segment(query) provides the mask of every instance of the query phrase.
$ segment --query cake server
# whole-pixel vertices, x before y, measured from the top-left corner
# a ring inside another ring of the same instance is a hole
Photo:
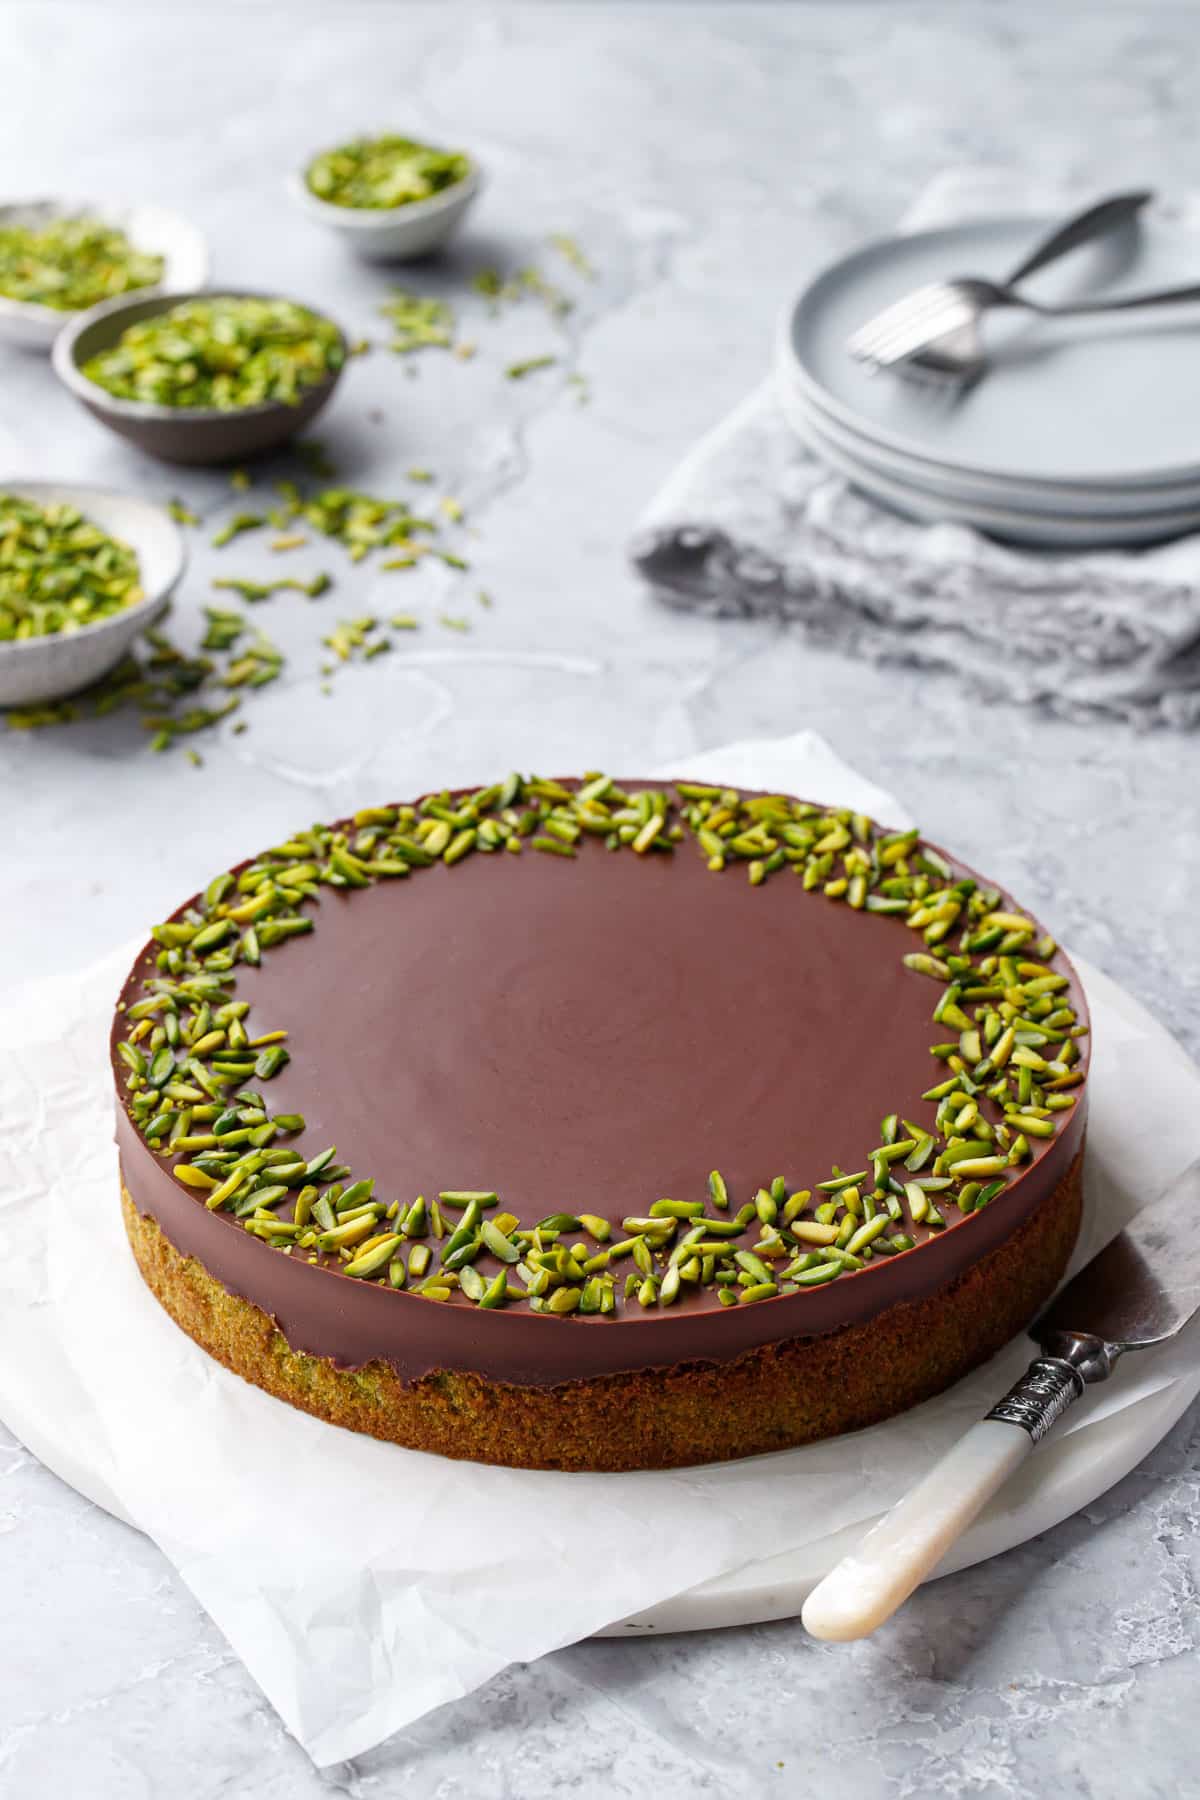
[[[1043,1353],[1002,1400],[964,1436],[813,1590],[801,1611],[805,1627],[816,1638],[845,1641],[867,1636],[894,1614],[1006,1480],[1020,1466],[1086,1386],[1107,1379],[1124,1353],[1160,1345],[1176,1336],[1200,1308],[1200,1163],[1199,1159],[1071,1279],[1029,1329]]]

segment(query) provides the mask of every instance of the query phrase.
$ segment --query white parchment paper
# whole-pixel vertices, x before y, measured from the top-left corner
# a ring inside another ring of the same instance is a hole
[[[352,1756],[518,1660],[529,1660],[726,1571],[804,1543],[886,1506],[1014,1379],[1031,1354],[1024,1338],[944,1397],[877,1428],[825,1444],[711,1469],[625,1475],[563,1475],[458,1464],[359,1437],[293,1411],[218,1367],[171,1323],[143,1287],[125,1243],[119,1214],[106,1039],[114,996],[136,948],[129,945],[86,973],[39,984],[0,1002],[0,1206],[7,1250],[0,1267],[0,1415],[53,1421],[55,1440],[164,1550],[302,1745],[319,1765]],[[1099,976],[1088,984],[1096,1031],[1082,1261],[1188,1163],[1196,1148],[1200,1073]],[[793,790],[907,824],[902,807],[838,761],[821,740],[807,733],[788,740],[731,746],[666,772]],[[1184,1377],[1196,1352],[1183,1345],[1130,1362],[1068,1415],[1074,1429]]]

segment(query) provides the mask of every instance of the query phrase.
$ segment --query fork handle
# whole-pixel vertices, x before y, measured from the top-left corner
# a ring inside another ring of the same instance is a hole
[[[1018,308],[1046,318],[1062,318],[1103,315],[1111,313],[1200,301],[1200,284],[1187,285],[1108,299],[1099,299],[1060,305],[1049,305],[1036,302],[1005,287],[993,286],[981,282],[975,284],[975,292],[992,306]]]
[[[1200,300],[1200,285],[1192,284],[1141,294],[1135,294],[1106,301],[1099,300],[1055,307],[1037,307],[1049,316],[1072,316],[1105,313],[1189,302]]]
[[[1013,286],[1047,264],[1066,254],[1071,250],[1108,232],[1135,216],[1153,196],[1150,190],[1142,190],[1119,195],[1090,206],[1068,220],[1040,242],[1011,274],[1003,285]]]

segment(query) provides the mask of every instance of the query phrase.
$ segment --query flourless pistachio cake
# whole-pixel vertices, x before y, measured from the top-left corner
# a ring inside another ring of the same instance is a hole
[[[112,1041],[125,1224],[143,1276],[167,1312],[215,1358],[282,1399],[340,1425],[444,1455],[535,1467],[618,1471],[744,1456],[864,1426],[935,1394],[992,1353],[1028,1321],[1059,1279],[1078,1229],[1088,1053],[1086,1002],[1069,962],[1021,906],[917,835],[786,796],[586,776],[578,781],[512,777],[476,792],[445,792],[300,832],[215,879],[155,930],[120,994]]]

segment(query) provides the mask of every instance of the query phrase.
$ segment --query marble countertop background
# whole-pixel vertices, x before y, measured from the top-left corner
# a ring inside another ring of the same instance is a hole
[[[490,185],[451,264],[413,279],[458,296],[479,263],[531,261],[555,230],[576,234],[597,269],[562,334],[534,307],[491,321],[473,296],[461,301],[480,355],[405,365],[381,349],[352,366],[321,433],[346,480],[386,495],[420,462],[469,508],[471,574],[349,575],[340,549],[307,556],[339,577],[326,600],[278,597],[255,616],[289,654],[286,677],[246,705],[247,731],[207,734],[201,768],[151,752],[135,721],[121,717],[28,734],[1,730],[0,984],[79,964],[126,938],[227,862],[299,821],[513,765],[649,767],[729,739],[813,727],[916,811],[928,831],[1014,886],[1063,938],[1124,983],[1200,1053],[1200,738],[1063,724],[979,703],[969,678],[929,682],[836,660],[774,625],[695,621],[659,612],[626,570],[622,548],[641,506],[684,449],[762,375],[775,311],[810,269],[893,221],[936,171],[963,161],[1105,186],[1195,186],[1199,50],[1192,7],[1049,8],[958,5],[503,6],[21,4],[8,0],[0,25],[2,182],[14,196],[59,190],[175,202],[209,233],[217,278],[322,301],[355,334],[374,331],[389,277],[358,267],[287,205],[282,176],[311,148],[362,126],[394,123],[477,150]],[[1193,1411],[1137,1472],[1083,1514],[1002,1559],[926,1588],[878,1642],[819,1647],[796,1622],[652,1642],[591,1642],[508,1672],[476,1696],[341,1768],[314,1772],[154,1546],[78,1499],[0,1429],[0,1797],[100,1800],[514,1795],[786,1793],[817,1784],[832,1797],[1200,1794],[1189,1729],[1197,1676],[1200,1419]],[[117,446],[55,388],[44,362],[0,351],[0,473],[85,478],[229,510],[223,477],[169,471]],[[410,643],[320,690],[318,638],[338,616],[399,605],[431,617]],[[190,635],[214,572],[257,573],[258,550],[210,552],[203,532],[171,628]],[[510,383],[505,363],[550,350],[556,369]],[[471,615],[469,636],[433,624],[441,609]]]

